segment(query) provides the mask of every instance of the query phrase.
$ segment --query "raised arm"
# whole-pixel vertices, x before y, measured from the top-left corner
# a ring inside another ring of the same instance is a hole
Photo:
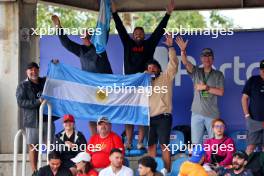
[[[111,1],[112,10],[112,14],[115,24],[116,28],[121,39],[122,43],[124,43],[131,39],[128,33],[127,32],[127,31],[122,22],[118,14],[116,9],[116,5],[114,1],[112,0]]]
[[[166,41],[163,43],[166,44],[169,49],[169,62],[167,68],[165,72],[169,77],[171,79],[173,79],[175,76],[178,70],[178,63],[179,63],[176,53],[176,51],[173,46],[173,39],[171,35],[166,35]]]
[[[189,73],[192,73],[194,65],[193,67],[193,65],[190,61],[189,62],[187,58],[186,49],[188,44],[188,40],[184,41],[182,38],[182,37],[179,36],[175,38],[177,39],[175,40],[177,44],[181,51],[181,55],[182,59],[181,60],[183,64],[183,66],[184,64],[186,68]]]
[[[58,34],[60,41],[65,48],[79,57],[80,55],[80,51],[81,45],[72,41],[72,39],[71,41],[65,33],[64,35],[64,31],[61,25],[59,17],[55,15],[52,15],[52,18],[51,18],[54,25],[54,27],[56,27],[58,31]]]
[[[165,32],[164,28],[166,28],[167,24],[171,14],[174,9],[174,0],[171,0],[169,4],[168,5],[166,10],[167,10],[165,15],[159,24],[151,35],[149,39],[148,40],[150,41],[152,45],[156,47],[161,38]]]

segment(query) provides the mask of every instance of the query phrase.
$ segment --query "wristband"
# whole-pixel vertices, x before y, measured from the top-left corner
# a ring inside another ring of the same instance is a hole
[[[245,114],[245,118],[251,117],[250,116],[250,114]]]

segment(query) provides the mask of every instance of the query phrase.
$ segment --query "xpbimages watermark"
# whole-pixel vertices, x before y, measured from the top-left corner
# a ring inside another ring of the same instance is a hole
[[[108,95],[113,93],[114,94],[121,94],[119,93],[126,94],[144,94],[148,96],[150,96],[154,93],[153,92],[157,94],[162,93],[166,94],[168,91],[168,87],[166,86],[132,86],[128,86],[123,83],[121,85],[117,85],[115,82],[113,86],[97,86],[98,89],[97,94],[105,94],[105,96],[109,96]]]
[[[49,148],[49,151],[82,151],[82,152],[89,151],[93,152],[100,151],[102,150],[103,144],[95,144],[97,145],[91,144],[83,144],[79,145],[75,144],[67,145],[69,144],[63,144],[56,142],[56,143],[48,145],[46,144],[34,144],[32,149],[30,150],[35,151],[47,151]]]
[[[164,28],[165,31],[163,35],[167,35],[171,34],[172,36],[172,38],[174,38],[178,35],[182,35],[180,36],[187,35],[194,35],[198,36],[201,35],[205,35],[212,36],[212,38],[217,38],[220,36],[229,36],[234,35],[234,33],[233,28],[226,28],[228,29],[222,28],[202,28],[197,28],[185,27],[181,26],[178,28]]]
[[[189,140],[187,144],[180,141],[179,144],[167,144],[169,145],[163,144],[164,148],[163,151],[170,151],[172,154],[180,152],[193,151],[194,148],[199,147],[203,148],[205,152],[210,151],[211,151],[212,154],[216,154],[220,151],[223,152],[234,151],[234,144],[223,144],[225,143],[218,145],[220,144],[191,144]]]
[[[52,27],[49,27],[45,28],[29,28],[31,29],[25,28],[24,27],[23,32],[28,34],[31,35],[35,35],[40,36],[41,39],[43,35],[79,35],[82,37],[86,36],[86,34],[91,35],[89,36],[96,35],[101,35],[102,33],[102,32],[101,28],[62,28]]]

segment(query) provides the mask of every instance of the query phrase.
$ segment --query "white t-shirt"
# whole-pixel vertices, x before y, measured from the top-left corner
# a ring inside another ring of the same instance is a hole
[[[99,176],[133,176],[133,171],[132,169],[125,166],[122,166],[121,170],[117,173],[115,174],[113,171],[111,166],[108,166],[108,167],[100,171]]]

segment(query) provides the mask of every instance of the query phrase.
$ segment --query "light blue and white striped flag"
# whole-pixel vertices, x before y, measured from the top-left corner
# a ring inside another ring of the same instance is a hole
[[[93,35],[91,40],[94,45],[96,49],[96,53],[100,54],[106,50],[106,47],[108,39],[110,27],[111,13],[111,4],[110,0],[101,0],[100,4],[100,8],[97,23],[96,28],[101,29],[101,33],[100,35],[96,35],[96,33]]]
[[[43,92],[43,97],[51,103],[53,116],[54,115],[61,117],[65,114],[71,114],[80,119],[87,119],[93,121],[95,121],[102,116],[108,117],[111,123],[126,124],[149,125],[149,102],[150,75],[141,73],[130,75],[117,75],[105,74],[89,73],[61,63],[57,64],[50,63],[49,66],[45,86]]]

